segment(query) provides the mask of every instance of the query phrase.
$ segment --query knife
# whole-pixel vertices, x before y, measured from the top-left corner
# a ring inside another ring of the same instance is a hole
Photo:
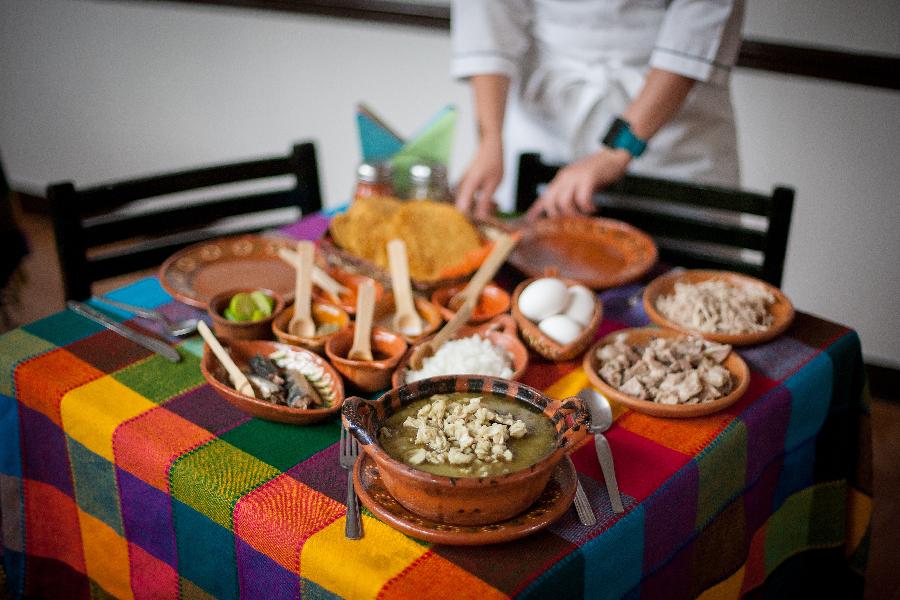
[[[171,362],[176,363],[181,362],[181,356],[174,348],[154,338],[137,332],[112,319],[106,315],[83,303],[75,301],[67,301],[67,308],[88,319],[93,321],[131,341],[162,356]]]

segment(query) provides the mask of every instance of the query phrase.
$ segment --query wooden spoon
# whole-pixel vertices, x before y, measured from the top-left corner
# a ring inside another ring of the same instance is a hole
[[[405,242],[400,239],[394,239],[388,242],[387,248],[395,305],[395,312],[392,323],[393,329],[405,335],[419,335],[423,330],[423,322],[415,307],[409,276],[408,261]]]
[[[443,344],[451,339],[455,334],[470,318],[474,309],[474,303],[470,301],[466,301],[449,322],[430,340],[422,343],[415,349],[410,357],[409,366],[414,370],[421,370],[424,359],[433,355]]]
[[[491,252],[465,288],[450,298],[448,305],[450,309],[456,310],[468,300],[472,300],[476,305],[483,289],[494,276],[516,245],[517,239],[509,235],[504,234],[497,239]]]
[[[356,310],[356,321],[354,327],[353,343],[348,355],[349,360],[373,361],[373,356],[371,350],[371,333],[374,310],[375,290],[374,281],[367,279],[359,286]]]
[[[348,294],[350,290],[332,277],[327,272],[315,265],[313,267],[312,280],[313,284],[324,290],[336,299],[342,294]],[[297,253],[287,248],[282,247],[278,249],[279,257],[296,268],[299,260]]]
[[[288,329],[291,334],[303,337],[314,337],[316,329],[314,320],[311,315],[311,292],[312,284],[311,280],[312,274],[314,251],[314,244],[309,241],[299,241],[297,247],[297,251],[299,260],[297,264],[297,275],[295,287],[294,310]]]
[[[224,367],[235,390],[252,398],[256,398],[254,391],[247,377],[237,366],[204,321],[200,320],[197,325],[197,329],[205,341]]]

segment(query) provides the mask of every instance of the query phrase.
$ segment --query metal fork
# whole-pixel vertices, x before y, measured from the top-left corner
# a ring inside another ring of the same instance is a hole
[[[340,431],[340,465],[348,471],[347,496],[347,507],[345,531],[345,536],[349,539],[360,539],[362,535],[362,528],[357,495],[355,491],[353,474],[355,462],[359,454],[359,446],[355,436],[349,433],[342,424]]]
[[[574,505],[578,516],[581,523],[586,526],[591,526],[596,523],[596,519],[586,494],[579,480],[577,480],[576,491],[574,499]]]

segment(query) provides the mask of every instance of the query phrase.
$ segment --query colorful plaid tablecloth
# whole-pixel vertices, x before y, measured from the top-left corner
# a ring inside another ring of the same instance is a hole
[[[615,423],[608,433],[627,512],[613,514],[590,439],[571,455],[598,519],[595,527],[580,526],[573,509],[546,530],[512,543],[481,547],[431,545],[408,538],[366,513],[362,541],[344,539],[346,476],[337,461],[338,420],[303,428],[253,419],[231,407],[206,384],[199,370],[200,339],[180,342],[181,364],[172,364],[66,310],[0,336],[0,476],[3,566],[8,587],[14,597],[257,598],[504,598],[721,597],[811,589],[810,573],[823,585],[857,586],[865,565],[871,507],[869,415],[859,340],[853,330],[801,313],[786,335],[768,344],[741,350],[753,373],[747,396],[722,414],[688,420],[662,420],[615,407]],[[588,383],[577,362],[556,364],[534,359],[523,381],[559,398],[573,394]],[[627,301],[637,285],[603,293],[605,315],[600,334],[648,322],[642,308]],[[189,309],[172,301],[154,279],[146,279],[111,294],[117,299],[178,314]],[[290,232],[299,237],[320,235],[326,220],[313,217]]]

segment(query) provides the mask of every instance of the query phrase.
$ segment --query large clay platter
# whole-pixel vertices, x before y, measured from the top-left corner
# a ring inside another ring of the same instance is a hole
[[[709,402],[697,404],[662,404],[627,395],[603,380],[598,373],[600,365],[596,353],[597,349],[612,342],[618,335],[626,335],[625,342],[631,345],[644,346],[654,338],[671,338],[683,336],[683,332],[655,327],[623,329],[611,333],[598,340],[587,352],[583,360],[583,367],[591,384],[609,399],[625,405],[633,410],[657,417],[678,418],[688,418],[708,415],[721,411],[735,403],[743,396],[749,386],[750,374],[747,364],[735,351],[731,352],[722,364],[730,371],[734,380],[734,387],[730,394]]]
[[[171,296],[188,305],[205,309],[209,300],[218,293],[237,287],[267,289],[277,292],[288,302],[292,301],[295,281],[295,269],[278,257],[278,248],[294,249],[296,241],[286,238],[246,235],[204,241],[182,249],[167,259],[160,268],[159,279],[162,286]]]
[[[728,271],[712,270],[688,270],[661,276],[651,282],[647,287],[643,296],[644,308],[649,318],[660,326],[696,335],[712,341],[737,346],[759,344],[770,340],[780,335],[786,330],[793,320],[795,312],[792,303],[777,287],[750,276]],[[773,318],[772,322],[764,331],[732,334],[726,333],[713,333],[696,330],[670,320],[657,310],[656,305],[659,296],[672,294],[676,283],[696,284],[713,279],[721,279],[736,285],[753,284],[762,286],[774,296],[775,302],[767,307]]]
[[[541,277],[548,268],[556,269],[560,277],[576,280],[594,289],[605,289],[629,283],[643,276],[656,262],[658,255],[657,246],[650,236],[625,222],[604,218],[580,216],[567,216],[543,219],[522,229],[522,238],[508,261],[517,268],[531,277]]]
[[[378,518],[406,534],[425,541],[451,545],[480,545],[507,542],[524,537],[542,529],[556,521],[571,507],[577,485],[577,474],[571,459],[566,457],[558,463],[545,490],[535,503],[523,513],[505,521],[479,526],[461,526],[444,524],[428,520],[413,513],[404,507],[388,493],[382,482],[375,462],[363,452],[355,466],[355,485],[360,501]]]

